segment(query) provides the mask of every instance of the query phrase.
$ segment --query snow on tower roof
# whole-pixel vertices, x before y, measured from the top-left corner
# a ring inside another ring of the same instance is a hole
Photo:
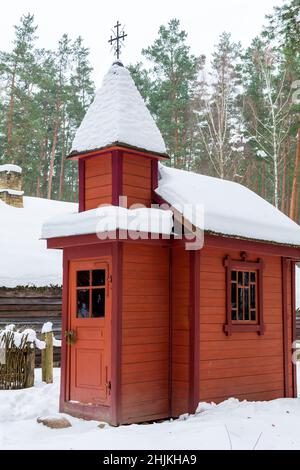
[[[244,186],[234,182],[167,167],[160,164],[159,168],[160,178],[156,193],[172,206],[177,205],[181,207],[185,204],[204,204],[204,227],[205,231],[228,236],[240,237],[255,240],[295,246],[300,246],[300,226],[258,195]]]
[[[160,154],[166,155],[166,149],[164,141],[158,128],[155,123],[128,70],[119,63],[114,63],[104,78],[102,86],[97,92],[95,98],[78,129],[74,139],[71,154],[76,154],[89,151],[98,150],[111,145],[122,144]]]

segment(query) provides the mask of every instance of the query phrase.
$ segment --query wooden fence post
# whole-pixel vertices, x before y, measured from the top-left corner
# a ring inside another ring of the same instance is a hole
[[[30,348],[30,345],[28,345],[28,351],[26,355],[25,372],[25,377],[24,388],[29,388],[34,386],[34,381],[35,361],[35,348]]]
[[[42,381],[47,383],[48,384],[53,383],[53,333],[54,332],[51,331],[44,333],[42,335],[43,342],[44,340],[46,344],[46,348],[42,350],[41,359],[42,357]]]

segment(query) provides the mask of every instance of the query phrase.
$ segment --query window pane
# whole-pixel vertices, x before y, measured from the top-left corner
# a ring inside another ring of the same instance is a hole
[[[247,286],[249,285],[249,274],[248,272],[244,272],[244,285]]]
[[[77,274],[77,287],[86,287],[90,285],[90,271],[78,271]]]
[[[238,281],[239,285],[243,285],[243,272],[239,271],[238,274]]]
[[[103,286],[105,285],[106,273],[105,269],[100,269],[102,270],[96,270],[92,271],[92,285],[95,286]]]
[[[237,308],[237,294],[236,283],[231,283],[231,307],[233,308]]]
[[[89,290],[83,290],[79,289],[81,290],[77,290],[77,318],[88,318],[89,316]]]
[[[256,280],[256,273],[255,272],[251,272],[250,274],[250,278],[251,282],[255,282]]]
[[[256,298],[255,291],[256,287],[254,283],[253,285],[250,286],[250,305],[251,309],[255,309],[256,307]]]
[[[92,292],[92,317],[95,318],[104,317],[105,315],[105,289],[93,289]]]
[[[239,320],[243,320],[243,290],[244,289],[240,288],[238,290],[238,318]]]
[[[237,279],[237,271],[231,271],[231,279],[232,281],[236,281]]]
[[[237,311],[236,310],[232,310],[231,316],[232,318],[232,320],[237,320]]]
[[[255,321],[256,319],[256,311],[254,310],[252,311],[251,312],[251,321]]]
[[[244,296],[245,308],[245,320],[249,320],[249,288],[245,288],[244,291]]]

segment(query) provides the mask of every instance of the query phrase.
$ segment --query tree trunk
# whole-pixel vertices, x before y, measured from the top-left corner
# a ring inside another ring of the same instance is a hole
[[[64,175],[65,165],[64,167],[65,159],[65,117],[63,122],[62,139],[62,145],[61,160],[60,175],[59,194],[59,200],[62,200],[63,198],[64,186]]]
[[[299,181],[299,177],[300,155],[300,115],[299,118],[299,124],[297,140],[297,146],[295,158],[294,169],[292,188],[289,217],[295,220],[296,214],[296,200],[298,191]]]
[[[7,152],[6,152],[10,159],[10,161],[13,165],[15,163],[15,159],[14,158],[11,154],[12,136],[13,124],[13,118],[15,99],[14,93],[15,93],[16,68],[16,63],[14,66],[11,83],[11,91],[10,96],[9,107],[7,117]]]
[[[54,169],[55,155],[58,138],[59,120],[59,116],[57,116],[54,127],[53,135],[53,139],[51,151],[50,166],[49,170],[48,187],[47,198],[51,200],[52,190],[52,185],[53,181]],[[58,105],[56,109],[57,113],[59,113],[59,111],[60,105]]]
[[[262,178],[261,191],[261,195],[265,200],[266,196],[266,186],[265,182],[266,178],[266,165],[265,160],[263,160],[262,165]]]

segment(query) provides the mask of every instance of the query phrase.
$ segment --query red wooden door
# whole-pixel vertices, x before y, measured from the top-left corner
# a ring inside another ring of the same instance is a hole
[[[70,264],[70,300],[68,340],[69,344],[69,366],[70,400],[93,405],[110,405],[111,343],[111,284],[110,259],[95,261],[75,261]]]

